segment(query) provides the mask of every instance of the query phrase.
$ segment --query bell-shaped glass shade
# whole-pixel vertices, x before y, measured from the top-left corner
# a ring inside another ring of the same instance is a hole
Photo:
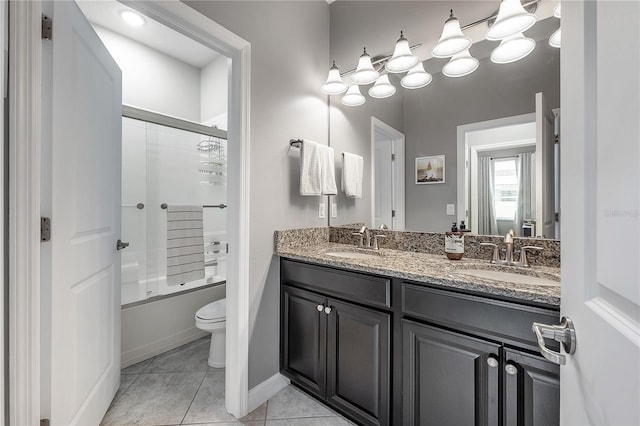
[[[412,54],[408,41],[401,31],[401,35],[396,44],[393,55],[386,63],[385,67],[388,72],[395,73],[402,73],[407,71],[416,65],[420,60]]]
[[[453,14],[453,10],[451,10],[451,15],[445,22],[441,36],[437,44],[432,51],[432,56],[440,58],[450,57],[457,53],[469,48],[472,42],[470,38],[465,37],[461,29],[459,21]]]
[[[341,78],[339,70],[334,61],[332,66],[329,71],[327,79],[325,83],[322,87],[322,91],[326,94],[331,95],[339,94],[344,92],[347,90],[347,86]]]
[[[422,62],[419,62],[416,66],[409,70],[407,74],[401,79],[401,83],[402,87],[409,89],[416,89],[424,87],[428,85],[432,80],[432,75],[426,72]]]
[[[384,74],[379,77],[376,81],[374,85],[370,88],[368,92],[371,97],[376,98],[386,98],[391,96],[396,93],[396,88],[390,83],[388,74]]]
[[[561,28],[560,28],[554,32],[549,39],[549,43],[551,47],[560,48],[561,46]]]
[[[557,18],[561,18],[561,3],[558,3],[555,7],[553,12],[553,16]]]
[[[535,47],[536,43],[533,39],[525,37],[521,32],[515,35],[504,39],[500,42],[500,45],[493,50],[490,57],[492,62],[499,64],[505,64],[517,61],[525,57],[532,52]]]
[[[379,76],[379,72],[375,70],[371,61],[371,57],[367,53],[365,47],[364,52],[360,57],[356,70],[351,77],[351,81],[356,84],[360,85],[364,85],[372,83],[376,81]]]
[[[524,31],[530,28],[536,23],[537,19],[535,15],[527,12],[523,7],[520,0],[502,0],[497,17],[494,23],[489,29],[486,35],[486,39],[491,40],[500,40]]]
[[[353,83],[349,88],[345,94],[341,99],[342,104],[349,106],[357,106],[361,105],[365,103],[365,97],[361,93],[358,85]]]
[[[444,65],[442,72],[445,76],[452,77],[460,77],[468,75],[475,71],[479,65],[479,60],[471,56],[468,49],[455,55],[454,55],[448,63]]]

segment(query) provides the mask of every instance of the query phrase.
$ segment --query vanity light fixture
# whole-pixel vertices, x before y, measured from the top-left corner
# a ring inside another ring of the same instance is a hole
[[[508,37],[525,31],[530,28],[536,23],[537,19],[535,15],[526,11],[519,0],[502,0],[499,9],[498,14],[495,21],[486,34],[486,40],[501,40]]]
[[[396,88],[390,83],[388,74],[383,74],[378,78],[373,86],[369,89],[368,93],[371,97],[376,98],[386,98],[391,96],[396,93]]]
[[[401,30],[400,37],[396,43],[392,57],[385,63],[385,68],[388,72],[395,73],[403,73],[414,67],[419,61],[419,60],[411,51],[408,41],[404,36]]]
[[[120,17],[129,25],[134,27],[138,27],[144,25],[145,21],[141,15],[131,10],[124,10],[120,12]]]
[[[322,87],[322,90],[325,94],[332,95],[344,93],[347,89],[347,86],[342,79],[340,72],[334,61],[333,60],[333,65],[329,70],[327,79],[325,83]]]
[[[363,54],[360,56],[356,70],[351,77],[351,81],[356,84],[361,85],[365,85],[370,84],[376,81],[380,75],[378,71],[372,66],[371,58],[366,51],[366,46],[363,50]]]
[[[490,56],[491,61],[498,64],[505,64],[517,61],[525,57],[534,50],[536,43],[533,39],[525,37],[522,33],[518,33],[506,38],[501,41],[499,46],[493,50]]]
[[[365,97],[361,93],[358,85],[353,83],[349,88],[345,94],[341,99],[342,104],[349,106],[359,106],[365,103]]]
[[[550,46],[557,48],[561,48],[561,28],[557,30],[550,36],[549,41]],[[553,13],[554,17],[561,18],[561,3],[558,3],[554,9]]]
[[[438,58],[444,58],[453,56],[453,55],[469,48],[472,42],[470,38],[465,37],[461,29],[459,21],[453,14],[453,9],[451,9],[450,16],[445,22],[441,36],[437,44],[432,51],[432,56]]]
[[[549,45],[556,48],[560,48],[561,46],[561,28],[557,30],[550,36],[549,41]]]
[[[478,59],[472,57],[468,49],[454,55],[448,63],[443,66],[442,73],[448,77],[462,77],[470,74],[478,68],[479,64]]]
[[[424,87],[431,83],[432,79],[432,75],[426,72],[422,62],[419,62],[418,64],[408,71],[408,72],[401,80],[401,86],[408,89],[416,89]]]

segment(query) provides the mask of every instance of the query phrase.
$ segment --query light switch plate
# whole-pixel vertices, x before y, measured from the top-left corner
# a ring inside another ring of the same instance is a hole
[[[336,218],[337,216],[337,203],[332,203],[331,206],[331,216],[332,218]]]
[[[446,207],[446,214],[449,215],[455,215],[455,205],[453,204],[447,204]]]
[[[319,212],[318,217],[319,219],[323,219],[326,218],[326,204],[324,203],[319,203]]]

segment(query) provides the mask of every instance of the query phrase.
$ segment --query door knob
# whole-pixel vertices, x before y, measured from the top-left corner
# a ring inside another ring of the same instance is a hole
[[[324,312],[327,314],[330,314],[332,310],[332,308],[328,306],[324,308]]]
[[[119,238],[117,241],[116,247],[118,251],[126,248],[130,245],[129,244],[128,242],[122,242]]]
[[[505,365],[505,369],[506,373],[513,376],[517,375],[518,371],[517,367],[514,365],[509,363]]]
[[[487,359],[487,363],[490,367],[494,368],[498,367],[499,363],[498,359],[492,356],[489,356]]]
[[[318,306],[317,304],[317,308],[318,312],[322,312],[324,310],[324,306],[323,304],[319,304]]]
[[[536,336],[540,352],[546,359],[559,365],[563,365],[567,362],[565,355],[559,353],[546,348],[544,340],[545,337],[562,343],[565,350],[568,354],[574,354],[576,346],[576,335],[572,320],[567,317],[563,317],[560,325],[555,326],[537,323],[533,322],[532,329]]]

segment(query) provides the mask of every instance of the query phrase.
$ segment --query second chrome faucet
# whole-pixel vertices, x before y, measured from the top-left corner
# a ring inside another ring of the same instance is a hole
[[[499,255],[500,251],[498,245],[493,243],[480,243],[481,246],[489,246],[494,248],[492,258],[489,262],[500,265],[504,265],[526,267],[531,267],[527,255],[527,251],[542,251],[543,248],[535,246],[524,246],[519,249],[520,259],[517,263],[514,259],[514,253],[519,252],[514,249],[514,243],[515,233],[512,228],[505,236],[504,241],[506,247],[505,252],[505,259],[501,260]]]

